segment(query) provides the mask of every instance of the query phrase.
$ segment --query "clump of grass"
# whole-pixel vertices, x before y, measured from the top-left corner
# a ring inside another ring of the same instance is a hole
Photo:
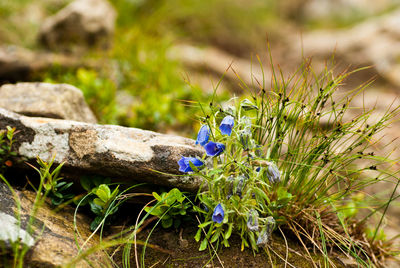
[[[204,146],[206,153],[202,159],[182,158],[179,164],[183,172],[192,172],[196,176],[201,176],[207,184],[205,191],[198,192],[197,199],[208,208],[194,207],[203,217],[195,238],[201,240],[200,251],[214,243],[229,246],[229,238],[233,232],[242,236],[242,248],[249,247],[256,251],[263,247],[268,249],[272,230],[276,225],[283,235],[294,238],[305,247],[306,257],[313,261],[313,252],[322,253],[326,266],[335,265],[329,254],[333,248],[353,258],[362,266],[375,265],[381,266],[384,260],[389,254],[390,248],[377,247],[376,239],[382,220],[378,224],[370,237],[365,235],[367,219],[384,207],[383,217],[389,205],[394,199],[398,183],[397,173],[389,170],[397,162],[390,159],[390,155],[378,155],[378,134],[393,121],[400,111],[400,107],[390,107],[380,119],[373,116],[373,109],[368,110],[364,107],[351,107],[351,100],[361,92],[367,84],[338,96],[338,89],[352,72],[345,72],[335,75],[333,69],[326,69],[318,75],[311,68],[307,60],[292,77],[286,79],[272,67],[273,79],[270,87],[264,81],[255,83],[258,89],[255,93],[247,84],[241,84],[250,93],[251,99],[233,99],[229,105],[220,105],[212,100],[209,104],[200,106],[204,114],[200,119],[203,125],[197,141]],[[351,197],[363,192],[367,186],[394,179],[395,185],[390,201],[374,200],[370,203],[363,201],[372,212],[363,219],[357,218],[356,214],[361,208],[356,206],[349,207]],[[226,131],[228,121],[232,132]],[[350,109],[354,111],[353,115],[349,114]],[[352,208],[353,213],[347,213]]]

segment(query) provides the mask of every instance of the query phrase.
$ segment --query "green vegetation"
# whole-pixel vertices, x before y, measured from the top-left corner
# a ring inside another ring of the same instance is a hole
[[[153,207],[149,206],[145,207],[145,211],[151,215],[158,216],[161,220],[161,224],[163,228],[168,228],[172,227],[177,228],[181,225],[182,221],[193,221],[193,216],[188,214],[188,210],[192,207],[186,196],[181,193],[176,187],[168,192],[164,192],[160,195],[154,192],[153,193],[154,198],[157,200],[157,204]]]

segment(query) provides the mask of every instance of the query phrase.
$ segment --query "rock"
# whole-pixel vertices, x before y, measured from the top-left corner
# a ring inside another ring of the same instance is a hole
[[[382,78],[395,85],[400,86],[400,66],[398,62],[400,55],[400,8],[389,13],[360,23],[348,29],[340,30],[319,30],[310,32],[303,35],[301,47],[304,47],[305,54],[325,59],[330,58],[333,53],[335,53],[335,57],[346,64],[350,64],[361,67],[370,65]],[[296,53],[300,52],[299,42],[292,41],[293,47],[297,47],[297,49],[291,49]]]
[[[222,77],[229,80],[232,84],[237,86],[238,83],[241,79],[247,86],[259,88],[256,81],[263,82],[263,74],[266,81],[270,81],[272,77],[267,70],[267,66],[264,66],[264,70],[261,69],[260,65],[227,53],[223,51],[213,47],[200,48],[186,44],[180,44],[172,47],[168,52],[168,57],[174,60],[178,60],[188,67],[195,70],[206,70],[208,80],[210,73],[216,74],[217,80],[218,80]],[[210,84],[206,89],[207,92],[213,92],[215,88],[215,84]],[[239,87],[240,88],[234,91],[243,92],[243,88]]]
[[[10,45],[0,46],[0,84],[4,82],[9,82],[26,81],[30,80],[38,73],[46,70],[55,65],[64,68],[93,67],[95,68],[100,64],[94,61],[80,58],[73,56],[69,56],[45,52],[34,52],[30,50],[16,46]]]
[[[344,0],[331,1],[329,0],[307,0],[309,1],[304,1],[305,3],[301,12],[306,19],[321,20],[334,16],[339,19],[345,19],[349,20],[353,17],[362,16],[372,16],[383,12],[389,9],[399,2],[395,0],[382,0],[378,1],[368,0],[350,0],[352,1]]]
[[[34,160],[38,156],[48,162],[55,153],[55,164],[65,162],[63,171],[72,175],[80,176],[85,174],[107,176],[119,182],[128,182],[132,184],[136,182],[145,182],[149,184],[161,185],[169,187],[177,187],[184,190],[197,191],[202,181],[188,176],[172,176],[164,173],[184,175],[178,171],[177,161],[183,156],[203,156],[204,150],[199,146],[195,146],[194,140],[172,135],[159,134],[151,131],[110,125],[99,125],[72,121],[44,118],[38,118],[22,116],[0,108],[0,130],[8,126],[15,127],[19,131],[15,136],[14,149],[22,159]],[[20,167],[27,167],[22,162]],[[164,172],[159,173],[154,171]]]
[[[82,92],[75,87],[67,84],[33,83],[18,83],[16,84],[7,84],[0,87],[0,107],[4,108],[8,110],[28,116],[33,116],[63,119],[92,123],[97,123],[95,116],[85,102]]]
[[[11,254],[10,242],[16,242],[19,237],[21,242],[24,243],[30,247],[24,262],[25,267],[57,267],[68,262],[78,255],[78,249],[75,243],[74,215],[74,208],[66,206],[55,214],[47,201],[37,211],[33,218],[34,220],[32,226],[33,232],[28,232],[28,226],[36,194],[30,191],[20,191],[14,189],[15,193],[19,200],[21,207],[19,212],[14,200],[13,194],[4,183],[0,183],[0,221],[3,227],[0,230],[0,244],[5,245],[2,250],[7,249]],[[82,238],[77,237],[78,241],[81,247],[85,241],[91,234],[89,227],[90,220],[86,217],[78,213],[77,216],[76,225]],[[99,250],[87,258],[92,262],[100,266],[107,265],[107,256]],[[95,233],[83,249],[87,249],[99,243],[99,237]],[[77,267],[91,267],[84,261],[78,263]],[[19,213],[21,221],[17,220],[16,213]]]
[[[116,16],[116,12],[109,2],[105,0],[75,0],[57,13],[45,20],[40,30],[39,37],[39,41],[46,47],[53,50],[68,50],[77,46],[93,46],[108,47],[114,30]]]

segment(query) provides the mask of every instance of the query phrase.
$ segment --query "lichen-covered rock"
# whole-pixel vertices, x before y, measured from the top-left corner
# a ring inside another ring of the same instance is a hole
[[[106,0],[75,0],[57,13],[51,17],[47,18],[44,22],[40,30],[39,39],[42,44],[48,48],[54,50],[68,50],[76,46],[93,46],[95,45],[105,47],[109,46],[114,29],[116,16],[116,12],[110,3]]]
[[[96,123],[96,118],[85,102],[82,92],[75,87],[67,84],[33,83],[19,83],[15,84],[7,84],[0,87],[0,107],[18,113],[29,116],[33,116],[72,120],[92,123]]]
[[[74,220],[74,209],[67,206],[55,213],[47,202],[38,209],[36,214],[32,214],[32,210],[36,194],[30,191],[22,191],[13,189],[21,206],[21,210],[18,210],[13,194],[4,183],[0,183],[0,222],[2,226],[0,229],[0,250],[7,250],[12,254],[10,247],[10,242],[16,242],[19,237],[20,242],[26,244],[30,249],[26,256],[24,263],[24,267],[58,267],[69,262],[78,255],[79,249],[77,248],[75,238],[81,247],[85,241],[91,234],[89,227],[90,220],[86,217],[78,213],[76,220],[76,227],[82,237],[75,237]],[[107,256],[99,250],[87,258],[94,264],[98,267],[107,267]],[[83,250],[93,247],[99,243],[99,238],[96,233],[86,244]],[[78,263],[77,267],[91,267],[84,260]],[[33,232],[28,232],[27,227],[32,215],[34,216],[31,224]],[[21,220],[17,220],[18,213]]]
[[[118,181],[133,182],[142,182],[170,187],[177,187],[184,190],[196,191],[202,182],[198,179],[189,177],[179,172],[177,161],[183,156],[202,156],[204,152],[200,146],[196,146],[194,140],[172,135],[167,135],[139,129],[110,125],[99,125],[72,121],[22,116],[0,108],[0,130],[8,126],[15,127],[19,131],[15,136],[14,148],[21,159],[35,160],[37,156],[48,162],[55,154],[55,165],[64,162],[63,172],[73,175],[96,175],[107,176]],[[22,162],[19,167],[27,167]],[[167,174],[181,175],[176,176]]]

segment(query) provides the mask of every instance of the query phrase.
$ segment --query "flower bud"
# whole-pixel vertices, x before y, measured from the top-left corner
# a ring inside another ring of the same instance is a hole
[[[268,180],[269,178],[270,183],[279,183],[280,181],[280,172],[276,165],[272,163],[270,165],[269,164],[266,172]]]
[[[247,227],[249,231],[254,232],[258,231],[259,227],[258,222],[258,216],[259,216],[257,211],[253,209],[251,210],[250,210],[248,214]]]
[[[260,233],[259,234],[257,241],[257,246],[266,247],[270,239],[272,232],[276,224],[275,219],[271,216],[270,216],[266,218],[266,222],[264,227]]]
[[[250,101],[251,100],[245,99],[241,102],[241,106],[245,111],[257,109],[259,108]]]
[[[215,208],[212,216],[212,220],[217,223],[221,223],[223,221],[224,217],[224,211],[221,204],[218,204]]]

